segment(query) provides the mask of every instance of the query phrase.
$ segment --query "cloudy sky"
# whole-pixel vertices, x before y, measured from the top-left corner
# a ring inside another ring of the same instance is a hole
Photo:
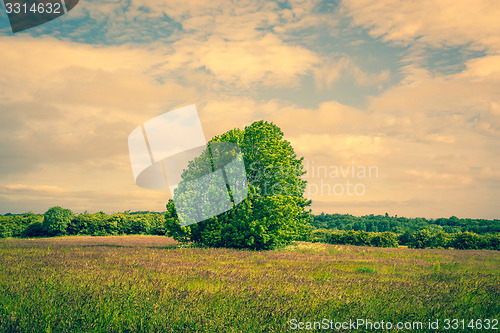
[[[197,106],[206,138],[263,118],[280,126],[308,167],[308,193],[315,213],[388,214],[397,216],[500,218],[500,4],[495,0],[433,0],[411,1],[385,0],[291,0],[283,1],[237,0],[81,0],[77,7],[62,17],[41,26],[13,35],[2,4],[0,8],[0,213],[43,212],[55,204],[79,212],[139,210],[163,211],[169,195],[168,191],[142,189],[135,185],[129,158],[127,137],[138,125],[166,111],[192,104]]]

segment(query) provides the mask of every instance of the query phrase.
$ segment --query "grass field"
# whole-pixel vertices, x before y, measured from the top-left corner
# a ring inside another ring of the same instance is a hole
[[[359,319],[370,320],[373,325],[390,322],[393,326],[402,321],[403,328],[399,332],[436,332],[493,331],[494,321],[485,330],[486,320],[500,319],[500,252],[464,250],[415,250],[403,248],[377,248],[301,243],[276,251],[260,252],[220,249],[177,247],[174,240],[159,236],[112,236],[106,237],[72,237],[45,239],[0,239],[0,332],[290,332],[302,322],[306,325],[326,319],[333,321],[329,325]],[[342,332],[368,332],[376,330],[364,325],[356,328],[345,326]],[[483,319],[483,331],[467,327],[471,319]],[[449,323],[450,329],[446,330],[446,318],[458,319],[456,329]],[[428,329],[429,320],[438,321],[439,329]],[[410,322],[422,322],[423,329]]]

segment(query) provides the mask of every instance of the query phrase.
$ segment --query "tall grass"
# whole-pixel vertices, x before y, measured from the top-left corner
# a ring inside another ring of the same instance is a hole
[[[496,251],[387,249],[304,243],[269,252],[257,252],[226,249],[180,248],[169,238],[157,236],[125,236],[121,237],[71,237],[48,239],[6,239],[0,241],[0,332],[290,332],[290,320],[317,321],[326,318],[337,321],[364,318],[374,321],[422,321],[426,323],[431,319],[456,318],[460,319],[497,318],[500,311],[500,254]]]

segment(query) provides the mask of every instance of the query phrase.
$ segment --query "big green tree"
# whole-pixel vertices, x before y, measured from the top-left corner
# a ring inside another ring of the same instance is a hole
[[[191,241],[209,246],[260,249],[272,249],[289,243],[294,240],[305,237],[309,232],[310,211],[305,209],[311,202],[304,197],[306,183],[301,177],[304,173],[302,164],[303,158],[298,158],[289,142],[284,139],[282,130],[273,123],[258,121],[242,130],[234,129],[212,139],[209,144],[217,142],[229,142],[237,144],[241,149],[248,182],[248,194],[242,202],[225,213],[185,227],[181,227],[173,200],[168,201],[165,223],[167,234],[180,241]],[[196,177],[203,167],[203,163],[190,163],[189,167],[183,172],[182,179],[190,179]]]

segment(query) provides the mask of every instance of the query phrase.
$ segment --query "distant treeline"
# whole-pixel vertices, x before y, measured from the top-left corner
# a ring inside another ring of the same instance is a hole
[[[468,219],[460,219],[456,217],[433,219],[396,217],[377,215],[369,215],[360,217],[344,214],[322,214],[313,216],[311,223],[313,228],[310,234],[305,240],[335,244],[346,244],[363,246],[394,247],[405,245],[411,248],[446,248],[469,249],[485,249],[500,250],[500,220]],[[134,234],[164,235],[168,232],[165,226],[165,213],[144,211],[138,212],[125,212],[113,214],[107,214],[102,212],[92,213],[73,214],[70,210],[59,207],[52,207],[44,215],[29,213],[0,215],[0,238],[13,237],[40,237],[70,235],[92,235],[96,236]]]
[[[409,218],[385,215],[367,215],[358,217],[347,214],[326,214],[322,213],[319,215],[315,215],[312,224],[314,228],[320,229],[343,230],[348,230],[372,232],[390,232],[398,234],[403,234],[407,232],[414,232],[421,229],[426,229],[433,233],[441,231],[449,233],[471,232],[481,235],[489,233],[500,233],[500,220],[472,219],[468,218],[462,219],[453,216],[449,218],[428,219],[422,218]]]

